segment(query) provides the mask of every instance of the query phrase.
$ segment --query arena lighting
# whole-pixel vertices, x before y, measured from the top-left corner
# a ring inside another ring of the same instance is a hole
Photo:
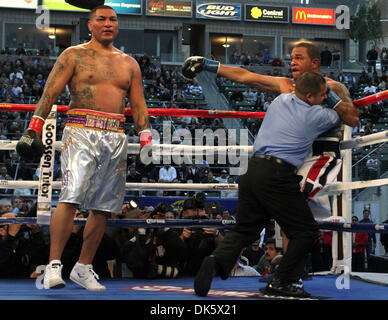
[[[228,44],[228,39],[226,35],[225,40],[225,42],[221,45],[225,48],[229,48],[230,46],[229,42]]]
[[[55,39],[56,38],[55,34],[50,34],[48,35],[49,39]]]

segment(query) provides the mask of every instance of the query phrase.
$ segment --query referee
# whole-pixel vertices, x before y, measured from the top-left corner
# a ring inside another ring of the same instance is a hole
[[[305,291],[299,280],[303,273],[308,253],[318,235],[318,226],[304,196],[300,190],[299,179],[296,173],[311,150],[314,139],[322,133],[339,124],[344,111],[339,98],[331,93],[325,80],[319,73],[305,72],[296,80],[295,93],[281,94],[270,105],[253,146],[254,156],[249,160],[247,173],[239,178],[239,197],[235,227],[227,233],[223,240],[210,256],[205,258],[194,281],[194,288],[197,295],[206,296],[210,288],[213,277],[217,274],[223,279],[227,278],[237,260],[242,249],[255,241],[271,217],[276,220],[290,241],[286,252],[272,280],[263,291],[268,294],[283,296],[308,297],[309,293]],[[324,108],[319,106],[324,102],[332,108]]]

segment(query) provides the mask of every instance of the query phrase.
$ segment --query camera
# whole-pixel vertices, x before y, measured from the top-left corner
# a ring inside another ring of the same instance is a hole
[[[205,204],[206,196],[203,192],[199,192],[192,197],[189,197],[184,200],[183,207],[183,211],[188,210],[192,210],[203,209],[205,208]],[[193,219],[197,218],[198,217],[193,217]]]
[[[210,219],[215,219],[217,215],[222,215],[222,208],[221,204],[217,201],[212,201],[205,204],[205,210]]]
[[[160,202],[150,214],[151,218],[156,216],[157,215],[161,213],[164,215],[165,213],[169,211],[169,206],[164,202]]]

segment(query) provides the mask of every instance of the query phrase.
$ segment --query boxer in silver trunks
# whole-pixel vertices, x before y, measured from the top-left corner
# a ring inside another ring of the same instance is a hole
[[[141,71],[136,60],[114,47],[113,42],[118,33],[117,15],[111,7],[99,6],[91,11],[88,23],[88,27],[92,35],[91,41],[67,48],[58,58],[50,74],[28,129],[16,147],[21,156],[27,158],[35,153],[41,156],[42,148],[40,135],[44,122],[57,98],[68,83],[71,94],[67,124],[64,131],[62,156],[63,184],[59,203],[51,218],[50,231],[50,251],[49,264],[45,267],[44,288],[61,288],[65,286],[61,273],[62,269],[61,256],[72,231],[73,221],[78,205],[91,210],[83,234],[83,244],[79,258],[70,275],[70,279],[88,290],[106,290],[105,286],[100,284],[91,264],[104,233],[107,219],[111,212],[120,212],[125,188],[126,153],[127,143],[123,129],[124,115],[127,97],[131,105],[132,115],[140,140],[141,147],[152,144],[147,108],[143,94]]]

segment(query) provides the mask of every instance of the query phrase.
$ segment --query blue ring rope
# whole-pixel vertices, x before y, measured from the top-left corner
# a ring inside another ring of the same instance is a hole
[[[107,226],[111,227],[130,228],[182,228],[186,227],[193,228],[202,228],[206,227],[219,228],[232,228],[235,223],[235,220],[198,220],[176,219],[107,219]],[[321,230],[328,230],[341,232],[382,233],[388,233],[388,224],[360,223],[334,222],[317,221],[318,225]],[[0,225],[9,224],[37,224],[37,217],[0,217]],[[74,225],[85,225],[87,218],[81,219],[74,219]]]

